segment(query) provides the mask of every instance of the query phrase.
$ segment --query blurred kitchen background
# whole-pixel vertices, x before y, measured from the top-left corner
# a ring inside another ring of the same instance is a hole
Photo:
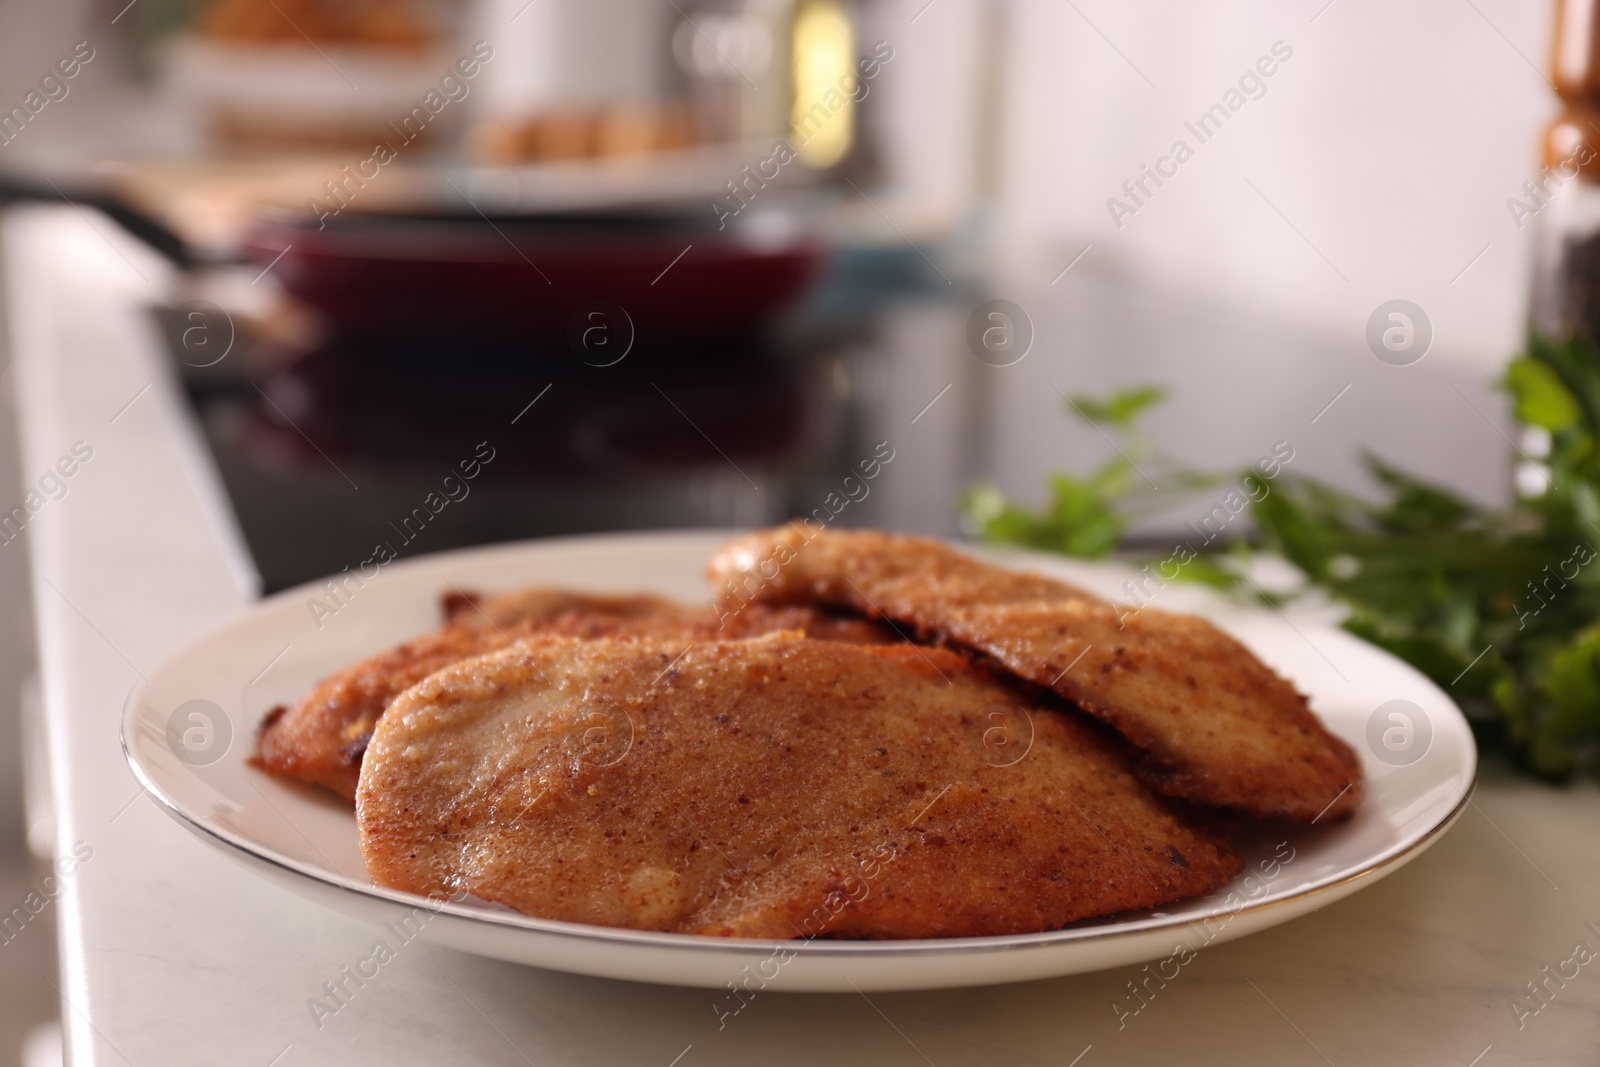
[[[194,417],[201,477],[215,478],[246,548],[239,579],[268,593],[361,563],[385,539],[406,555],[524,537],[647,527],[753,525],[813,511],[884,441],[895,458],[838,521],[956,535],[961,491],[982,477],[1033,501],[1050,469],[1089,467],[1112,446],[1063,412],[1063,396],[1155,382],[1172,394],[1150,426],[1161,444],[1199,465],[1245,465],[1288,440],[1296,469],[1360,488],[1359,453],[1367,448],[1486,502],[1509,495],[1507,411],[1490,383],[1520,342],[1528,298],[1527,234],[1506,204],[1540,173],[1540,132],[1557,105],[1546,71],[1554,6],[1522,0],[1265,0],[1177,5],[1153,0],[7,0],[0,4],[0,201],[10,213],[66,210],[147,241],[171,267],[171,284],[151,285],[149,328]],[[22,899],[42,873],[25,840],[48,852],[47,804],[22,805],[32,655],[26,534],[0,545],[0,903]],[[35,1062],[49,1062],[54,943],[47,916],[0,947],[0,1064],[33,1033]],[[1374,308],[1397,298],[1423,308],[1434,338],[1425,360],[1400,368],[1375,359],[1365,335]],[[398,526],[451,468],[492,451],[466,498],[417,531]],[[9,360],[0,419],[0,503],[23,500],[18,468]],[[975,308],[1008,300],[1000,351],[969,344]],[[1244,102],[1201,141],[1187,130],[1232,90]],[[1180,137],[1194,156],[1161,165]]]

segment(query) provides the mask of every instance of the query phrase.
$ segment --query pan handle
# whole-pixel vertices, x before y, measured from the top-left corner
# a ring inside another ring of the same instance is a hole
[[[122,199],[108,191],[68,185],[66,189],[48,179],[36,179],[0,172],[0,207],[19,201],[54,203],[64,202],[75,205],[95,208],[106,214],[132,235],[138,238],[180,268],[187,269],[196,265],[198,258],[183,238],[157,218],[132,206]]]

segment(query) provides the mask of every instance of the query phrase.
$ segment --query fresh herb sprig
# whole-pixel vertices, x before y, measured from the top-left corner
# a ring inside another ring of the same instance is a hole
[[[1083,477],[1060,471],[1048,476],[1049,500],[1042,508],[1032,509],[1010,502],[993,483],[982,483],[970,490],[963,501],[967,518],[991,541],[1019,544],[1082,558],[1105,558],[1120,545],[1132,523],[1170,508],[1172,493],[1212,488],[1229,480],[1225,474],[1198,472],[1159,448],[1138,424],[1142,413],[1166,400],[1163,388],[1145,387],[1100,398],[1078,396],[1068,399],[1067,408],[1079,418],[1118,438],[1115,456]]]
[[[1517,765],[1546,778],[1600,771],[1600,409],[1600,349],[1584,339],[1556,341],[1536,337],[1510,366],[1502,383],[1521,421],[1549,444],[1517,461],[1545,485],[1507,510],[1485,509],[1369,455],[1364,462],[1382,492],[1376,502],[1287,471],[1250,510],[1254,534],[1214,543],[1179,576],[1258,596],[1238,565],[1257,552],[1273,553],[1298,567],[1310,590],[1321,590],[1346,606],[1345,628],[1407,660],[1445,689],[1466,711],[1484,750],[1505,752]],[[1159,389],[1147,388],[1099,399],[1077,397],[1068,402],[1071,412],[1119,438],[1119,455],[1085,476],[1052,474],[1045,504],[1035,509],[1008,500],[992,485],[977,486],[965,499],[967,519],[984,538],[1095,559],[1111,554],[1137,518],[1171,507],[1171,495],[1157,496],[1138,471],[1159,469],[1161,483],[1192,490],[1238,481],[1238,476],[1195,471],[1155,447],[1137,420],[1164,397]]]

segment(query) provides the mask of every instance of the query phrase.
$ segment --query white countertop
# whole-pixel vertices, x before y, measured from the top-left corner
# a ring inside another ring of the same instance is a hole
[[[1600,954],[1600,788],[1553,789],[1487,770],[1470,810],[1434,849],[1383,882],[1307,917],[1205,952],[1119,1029],[1117,1011],[1138,968],[1012,986],[873,996],[762,994],[719,1032],[714,993],[577,977],[503,964],[417,943],[320,1029],[307,1004],[327,979],[371,950],[373,930],[286,893],[185,832],[141,794],[118,747],[118,719],[133,684],[173,648],[246,606],[253,597],[247,562],[145,307],[169,284],[166,267],[107,221],[63,207],[13,208],[3,226],[5,340],[14,364],[25,486],[82,439],[95,450],[62,497],[45,505],[28,525],[58,854],[93,849],[58,901],[64,1022],[71,1064],[161,1065],[435,1064],[850,1064],[1323,1064],[1594,1064],[1600,1045],[1600,957],[1563,982],[1551,977],[1582,943]],[[1543,1010],[1518,1018],[1513,1002],[1534,1006],[1523,983],[1546,979]]]

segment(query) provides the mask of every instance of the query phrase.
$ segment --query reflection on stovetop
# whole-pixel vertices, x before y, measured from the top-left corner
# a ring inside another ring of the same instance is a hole
[[[287,362],[245,326],[229,323],[230,358],[206,367],[183,339],[197,320],[189,304],[162,312],[166,334],[267,591],[273,591],[357,565],[384,544],[401,556],[521,538],[606,530],[700,526],[741,526],[778,521],[809,506],[828,470],[848,467],[858,434],[838,344],[783,344],[750,335],[636,344],[612,366],[589,366],[563,345],[439,337],[325,340]]]

